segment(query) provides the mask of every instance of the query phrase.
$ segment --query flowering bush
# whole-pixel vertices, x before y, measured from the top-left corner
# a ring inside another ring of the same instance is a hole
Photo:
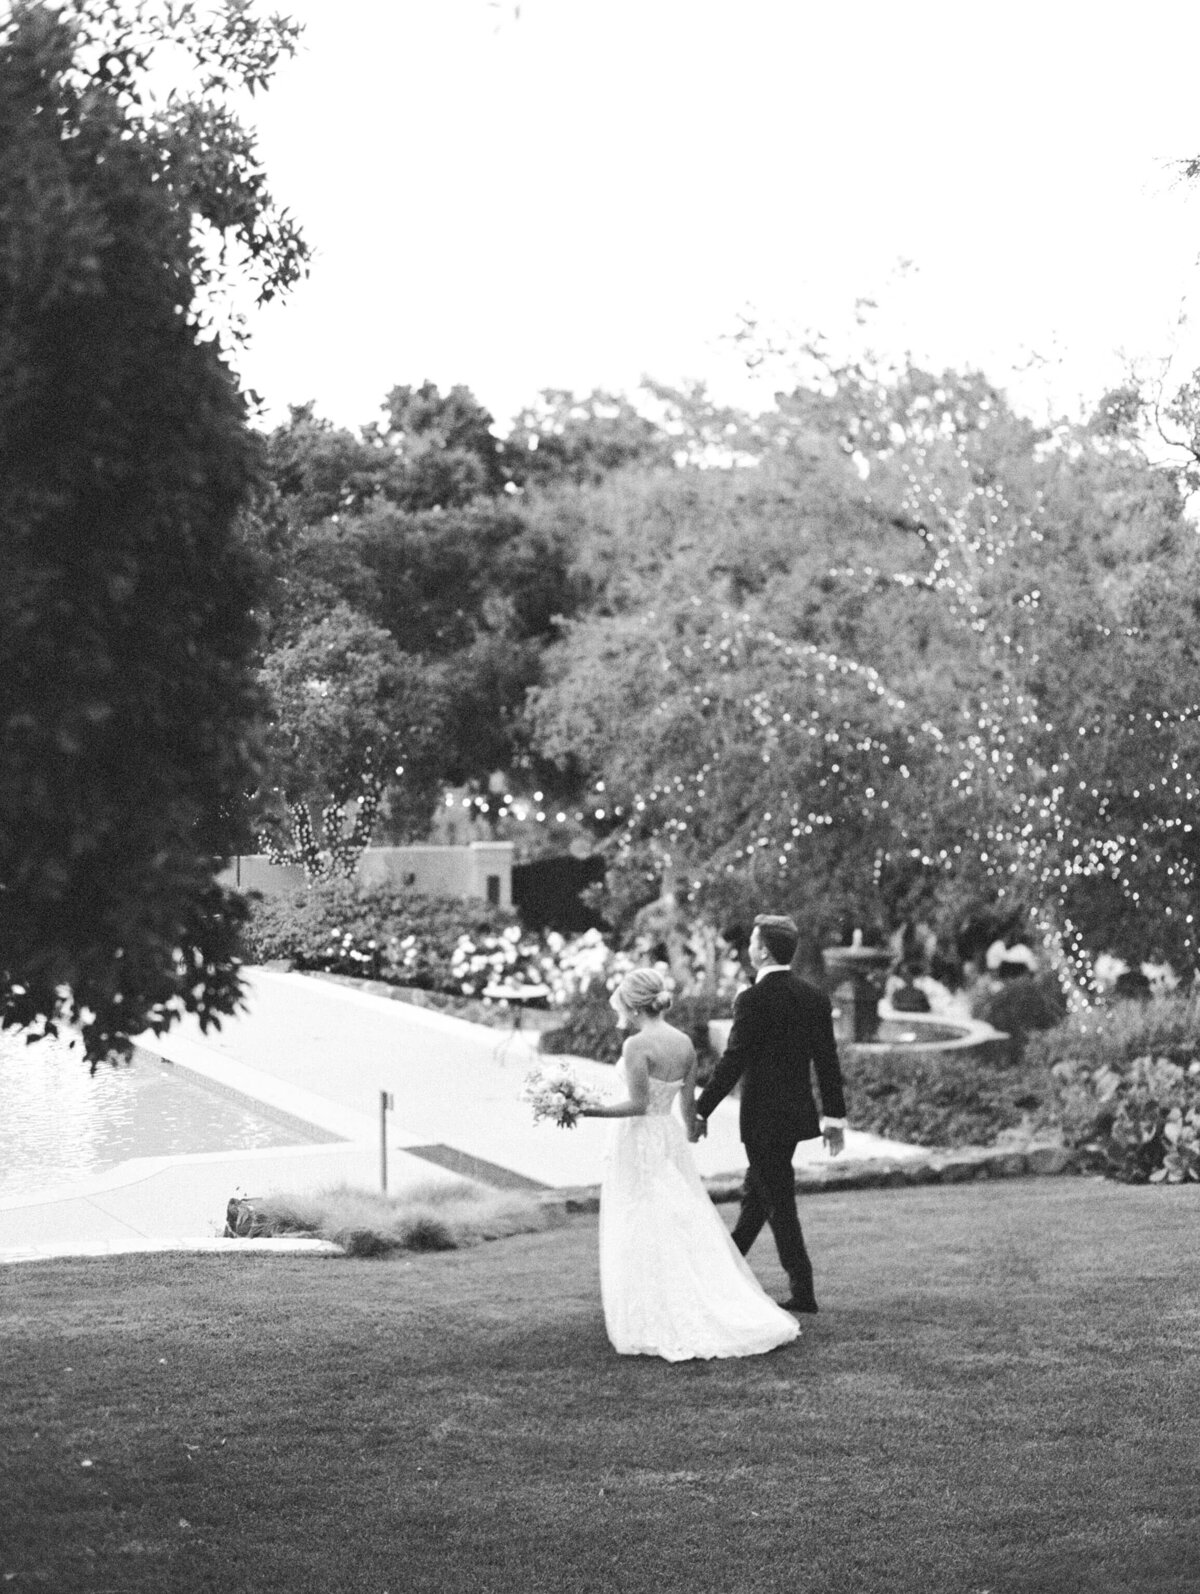
[[[244,941],[247,960],[260,963],[284,958],[300,969],[361,976],[428,990],[458,991],[450,966],[461,937],[493,937],[514,926],[514,914],[479,901],[422,895],[390,886],[363,887],[355,883],[330,883],[254,902]]]
[[[562,1007],[579,1001],[591,994],[611,993],[624,977],[642,961],[634,953],[612,950],[598,930],[593,929],[569,941],[554,931],[547,935],[547,945],[554,957],[556,972],[554,978],[554,1005]]]
[[[332,882],[254,902],[243,948],[247,962],[290,961],[296,968],[369,978],[459,997],[480,998],[491,985],[546,985],[549,1005],[566,1009],[595,989],[604,999],[628,971],[646,960],[632,953],[613,951],[596,930],[571,939],[553,932],[539,936],[521,930],[512,913],[475,900],[417,895],[401,888]]]
[[[449,969],[454,991],[466,996],[483,997],[489,987],[544,986],[551,990],[555,967],[554,960],[543,944],[514,925],[508,927],[496,934],[460,935],[451,954]]]
[[[333,882],[255,902],[245,940],[246,961],[263,962],[285,959],[301,969],[374,979],[461,1000],[478,1000],[500,1011],[508,1005],[504,997],[484,996],[489,987],[546,986],[546,1005],[563,1014],[563,1026],[547,1037],[543,1050],[616,1060],[623,1040],[608,1004],[612,992],[628,972],[649,962],[647,947],[612,949],[596,929],[570,939],[554,931],[539,936],[522,930],[510,913],[475,900],[420,896],[400,888]],[[726,958],[720,992],[691,991],[677,996],[671,1021],[692,1034],[702,1061],[706,1058],[708,1017],[728,1017],[732,1004],[732,961]],[[665,962],[654,965],[674,984]]]

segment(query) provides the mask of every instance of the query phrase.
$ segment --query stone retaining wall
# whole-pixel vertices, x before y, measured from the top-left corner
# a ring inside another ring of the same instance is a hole
[[[921,1158],[860,1160],[853,1162],[830,1161],[796,1170],[796,1189],[806,1194],[835,1190],[871,1189],[1002,1178],[1054,1176],[1078,1171],[1078,1159],[1062,1146],[1033,1144],[1021,1149],[971,1147],[933,1151]],[[546,1202],[563,1206],[567,1212],[593,1212],[599,1209],[599,1187],[583,1187],[547,1193]],[[740,1174],[704,1180],[712,1200],[719,1202],[739,1200],[743,1191]]]

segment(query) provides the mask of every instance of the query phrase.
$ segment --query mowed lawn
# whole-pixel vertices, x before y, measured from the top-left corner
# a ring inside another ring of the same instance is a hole
[[[1196,1591],[1200,1574],[1200,1189],[1129,1188],[1083,1179],[1045,1179],[812,1196],[802,1203],[823,1305],[797,1345],[746,1361],[678,1364],[615,1357],[606,1342],[597,1294],[595,1218],[465,1251],[378,1262],[304,1258],[154,1256],[0,1268],[0,1589],[185,1594],[191,1591],[386,1594],[585,1591],[806,1594]],[[752,1257],[769,1289],[784,1288],[766,1235]]]

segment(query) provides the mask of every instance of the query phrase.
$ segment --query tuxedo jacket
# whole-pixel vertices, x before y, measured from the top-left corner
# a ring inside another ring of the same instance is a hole
[[[820,1116],[813,1092],[814,1070],[824,1116],[840,1118],[846,1117],[843,1085],[833,1029],[831,1003],[823,990],[786,972],[770,972],[738,995],[734,1003],[732,1031],[726,1048],[711,1080],[699,1097],[696,1110],[705,1118],[741,1079],[740,1138],[748,1144],[758,1139],[804,1140],[820,1135]]]

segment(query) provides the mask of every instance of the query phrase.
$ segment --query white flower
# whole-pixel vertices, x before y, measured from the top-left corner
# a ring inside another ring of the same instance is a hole
[[[1141,973],[1146,977],[1155,993],[1165,994],[1176,989],[1180,980],[1169,963],[1156,964],[1144,961],[1140,966]]]
[[[1129,965],[1115,955],[1105,952],[1096,957],[1093,967],[1093,978],[1099,990],[1104,991],[1112,988],[1122,975],[1129,972]]]
[[[526,1076],[521,1092],[521,1097],[532,1104],[535,1123],[548,1118],[564,1128],[573,1127],[582,1107],[598,1105],[599,1099],[595,1091],[577,1080],[568,1065],[561,1063],[536,1065]]]

